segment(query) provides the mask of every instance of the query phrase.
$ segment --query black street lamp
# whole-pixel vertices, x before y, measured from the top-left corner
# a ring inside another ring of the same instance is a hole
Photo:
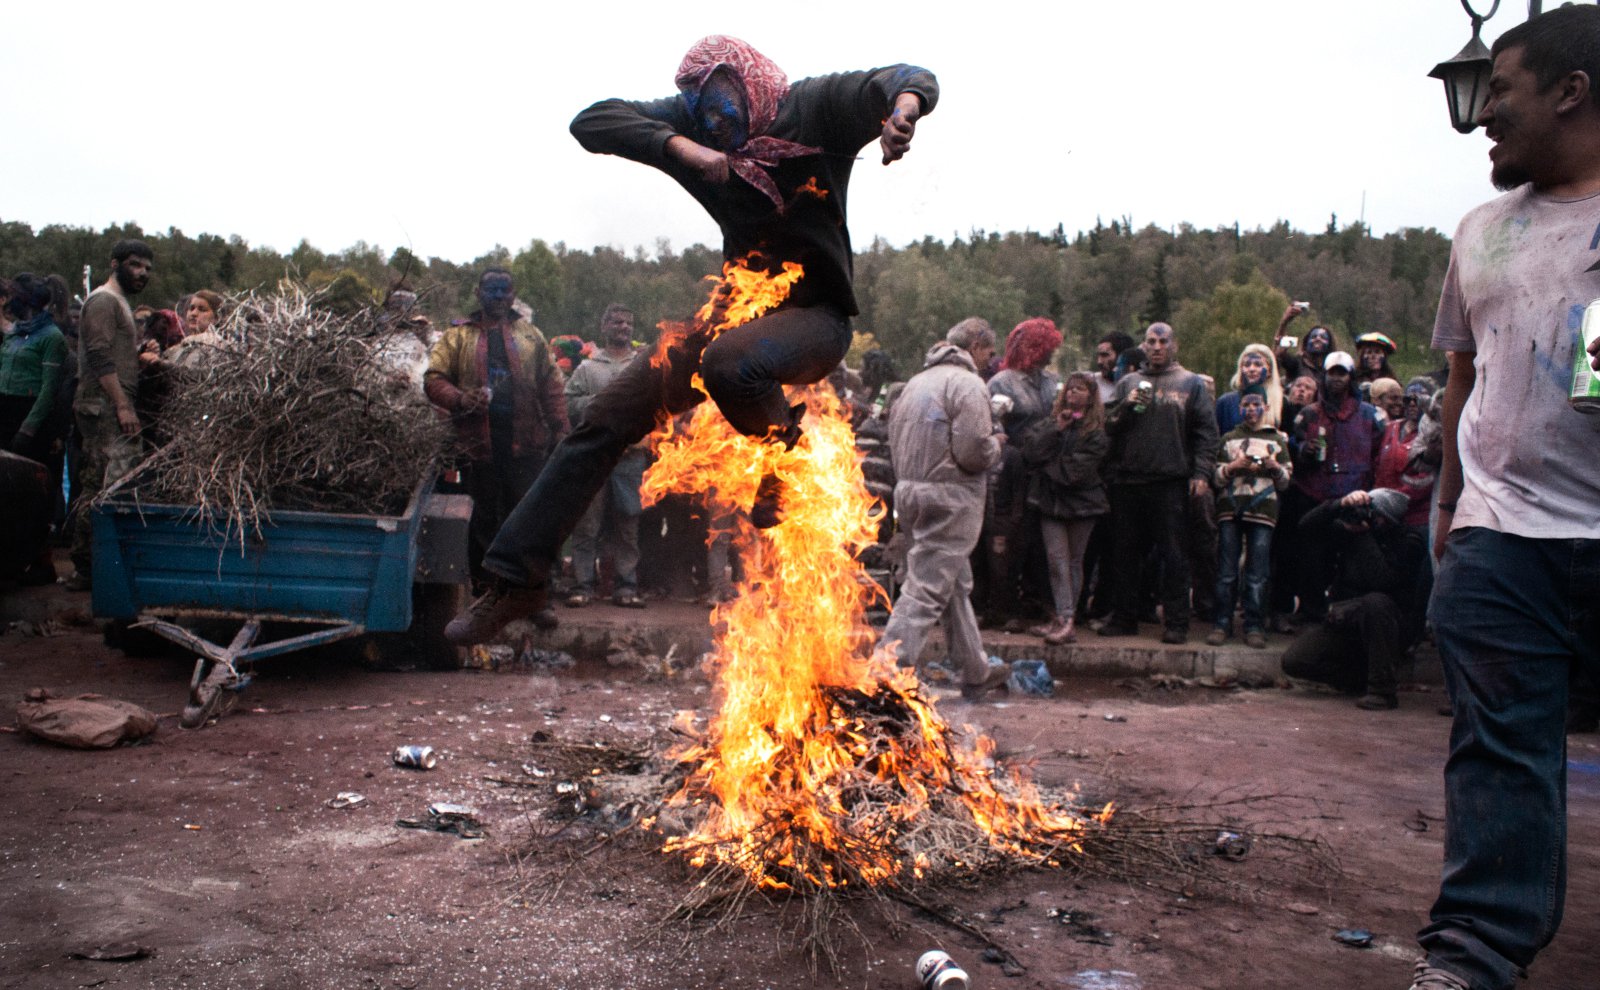
[[[1452,58],[1435,66],[1428,76],[1443,80],[1452,127],[1461,134],[1469,133],[1477,127],[1476,118],[1488,101],[1488,83],[1493,64],[1489,49],[1481,42],[1480,33],[1483,22],[1492,17],[1498,8],[1499,0],[1494,0],[1488,13],[1484,15],[1477,14],[1470,5],[1469,0],[1460,0],[1472,23],[1472,37],[1464,48]]]

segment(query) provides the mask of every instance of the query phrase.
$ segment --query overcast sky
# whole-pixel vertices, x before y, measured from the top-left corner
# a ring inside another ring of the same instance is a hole
[[[0,118],[6,138],[0,219],[97,227],[134,220],[148,230],[231,235],[287,252],[303,237],[328,252],[362,241],[465,262],[500,243],[515,250],[535,238],[574,247],[718,243],[716,228],[669,179],[640,165],[583,152],[566,130],[574,113],[601,97],[665,97],[684,49],[709,32],[739,35],[773,58],[793,78],[909,60],[934,70],[944,91],[937,111],[921,123],[909,158],[885,169],[869,148],[852,182],[850,223],[858,249],[878,235],[897,246],[931,235],[946,240],[973,230],[1077,230],[1127,215],[1137,224],[1266,227],[1281,219],[1305,231],[1364,218],[1377,234],[1417,225],[1451,232],[1464,211],[1493,195],[1482,129],[1464,138],[1449,128],[1441,84],[1424,74],[1466,44],[1471,28],[1457,0],[1212,0],[894,5],[872,2],[634,3],[329,2],[105,4],[70,0],[8,9]],[[1486,43],[1524,18],[1526,6],[1512,0],[1485,27]]]

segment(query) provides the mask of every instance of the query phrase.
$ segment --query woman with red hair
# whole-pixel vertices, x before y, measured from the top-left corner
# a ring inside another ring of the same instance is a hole
[[[1031,473],[1022,454],[1023,439],[1031,428],[1049,418],[1060,387],[1060,377],[1048,367],[1063,338],[1051,319],[1036,316],[1019,323],[1007,336],[1001,369],[988,381],[997,421],[1006,431],[1008,442],[995,486],[988,522],[989,583],[987,589],[987,612],[992,622],[1000,615],[1019,619],[1018,607],[1025,597],[1043,604],[1052,600],[1038,514],[1026,505]]]

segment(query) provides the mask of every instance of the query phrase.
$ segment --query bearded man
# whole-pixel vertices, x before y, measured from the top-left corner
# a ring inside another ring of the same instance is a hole
[[[153,265],[153,250],[142,240],[124,239],[113,245],[111,276],[85,300],[81,314],[78,346],[79,384],[73,407],[83,449],[74,501],[77,506],[70,553],[76,571],[65,581],[70,590],[90,590],[92,583],[92,525],[88,507],[104,488],[133,470],[143,457],[143,443],[139,436],[140,422],[134,403],[138,390],[141,335],[128,299],[146,288]]]

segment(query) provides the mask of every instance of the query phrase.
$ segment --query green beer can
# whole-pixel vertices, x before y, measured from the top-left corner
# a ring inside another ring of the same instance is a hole
[[[1591,414],[1600,414],[1600,379],[1591,366],[1589,348],[1600,335],[1600,300],[1596,300],[1586,307],[1581,326],[1581,339],[1574,359],[1573,376],[1569,402],[1576,411]]]

